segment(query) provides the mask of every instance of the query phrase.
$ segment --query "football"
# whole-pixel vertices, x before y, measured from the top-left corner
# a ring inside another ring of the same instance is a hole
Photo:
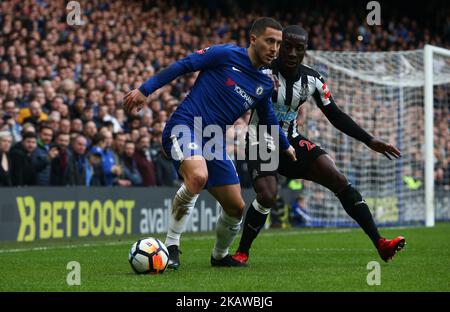
[[[149,237],[150,238],[141,239],[133,244],[130,250],[128,259],[131,266],[135,273],[140,274],[156,274],[163,273],[167,267],[169,256],[168,251],[165,245],[157,238]]]

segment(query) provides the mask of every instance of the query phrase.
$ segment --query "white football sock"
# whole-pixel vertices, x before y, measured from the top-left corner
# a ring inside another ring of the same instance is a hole
[[[242,218],[240,219],[227,215],[223,209],[216,226],[216,239],[213,251],[212,252],[212,256],[217,260],[224,258],[229,253],[229,248],[237,235],[240,229]]]
[[[179,246],[180,244],[180,239],[181,235],[185,230],[196,201],[199,195],[200,194],[194,194],[189,191],[183,183],[182,185],[174,197],[169,217],[168,231],[166,236],[165,245],[168,246],[174,245]]]

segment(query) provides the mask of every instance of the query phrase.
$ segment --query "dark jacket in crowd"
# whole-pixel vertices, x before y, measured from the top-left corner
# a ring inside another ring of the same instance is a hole
[[[136,151],[134,157],[135,160],[137,165],[138,170],[142,178],[142,186],[155,186],[156,184],[156,179],[155,168],[153,162],[149,160],[148,159],[144,151]]]
[[[13,186],[36,185],[36,172],[31,155],[28,155],[22,146],[21,142],[14,145],[10,152],[11,159],[11,163],[12,171],[11,170]]]
[[[122,177],[127,180],[131,181],[132,185],[134,186],[138,186],[142,184],[142,178],[137,167],[137,164],[135,159],[134,158],[123,155],[120,162],[122,166],[123,172]]]
[[[36,185],[46,186],[50,185],[50,179],[51,163],[48,157],[48,150],[39,139],[38,141],[38,146],[32,155],[33,162],[36,168]]]
[[[51,167],[50,184],[53,186],[61,186],[66,185],[67,178],[69,165],[70,151],[65,149],[64,151],[60,149],[58,156],[54,158],[51,162]]]
[[[87,157],[84,155],[78,155],[74,153],[71,153],[68,164],[67,173],[65,180],[65,185],[81,185],[85,186],[88,185],[86,178],[86,171],[88,166],[89,166]]]

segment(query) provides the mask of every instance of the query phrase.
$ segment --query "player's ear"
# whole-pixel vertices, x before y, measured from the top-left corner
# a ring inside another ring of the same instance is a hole
[[[257,37],[256,34],[252,33],[250,35],[250,45],[254,45],[256,41]]]

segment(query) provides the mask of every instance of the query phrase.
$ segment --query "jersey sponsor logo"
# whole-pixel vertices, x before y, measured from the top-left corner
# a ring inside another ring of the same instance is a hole
[[[232,65],[232,69],[235,71],[241,72],[241,70],[233,66]]]
[[[297,114],[297,111],[290,111],[290,108],[283,104],[284,105],[277,104],[275,101],[272,105],[275,114],[278,121],[281,121],[289,123],[296,118]]]
[[[201,49],[196,51],[195,53],[202,55],[206,53],[209,48],[210,50],[210,47],[206,47],[208,48]]]
[[[254,99],[245,92],[241,87],[236,84],[234,86],[234,91],[238,94],[244,99],[245,99],[245,103],[244,104],[246,109],[249,109],[254,103]]]
[[[255,91],[256,95],[261,95],[263,93],[264,89],[260,84],[256,89]]]
[[[238,85],[230,78],[227,78],[225,85],[230,87],[233,86],[234,86],[234,91],[242,97],[245,101],[244,105],[247,110],[253,105],[255,100],[250,96]],[[262,89],[261,93],[263,91]]]
[[[308,152],[312,150],[310,149],[313,149],[316,145],[306,140],[300,140],[299,142],[299,146],[302,147],[306,146],[308,150]]]

